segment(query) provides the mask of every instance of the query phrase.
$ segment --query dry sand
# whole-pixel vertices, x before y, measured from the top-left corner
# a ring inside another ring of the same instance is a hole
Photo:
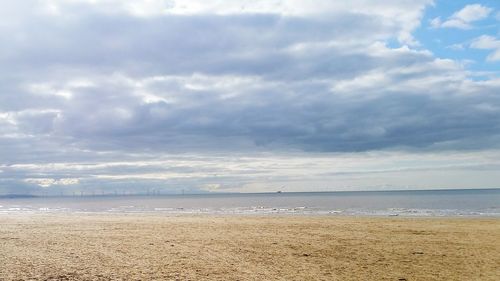
[[[228,216],[224,217],[204,216],[118,215],[14,215],[0,214],[0,280],[469,280],[500,280],[500,219],[420,218],[301,217],[297,216],[269,217]]]

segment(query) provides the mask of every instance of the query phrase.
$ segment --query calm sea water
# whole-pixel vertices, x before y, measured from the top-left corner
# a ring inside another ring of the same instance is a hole
[[[166,195],[160,196],[111,196],[77,197],[52,197],[0,199],[0,213],[66,212],[152,213],[181,214],[255,214],[259,215],[272,214],[317,214],[326,215],[330,214],[343,215],[420,216],[500,216],[500,189],[484,189],[480,190],[446,190],[424,191],[389,191],[367,192],[321,192],[299,193],[233,194]]]

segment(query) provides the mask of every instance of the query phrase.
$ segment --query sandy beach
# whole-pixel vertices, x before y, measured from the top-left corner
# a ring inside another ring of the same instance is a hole
[[[0,218],[0,280],[399,280],[500,280],[500,219],[434,218],[329,217],[273,216],[264,217],[246,216],[196,216],[128,215],[67,214],[47,215],[24,215],[2,214]]]

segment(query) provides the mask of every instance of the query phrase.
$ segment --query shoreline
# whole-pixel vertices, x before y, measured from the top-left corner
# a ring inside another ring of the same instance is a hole
[[[327,217],[366,218],[399,218],[444,219],[462,218],[465,219],[500,219],[500,214],[462,215],[429,215],[411,214],[413,215],[401,214],[394,215],[388,214],[370,214],[362,213],[358,214],[337,212],[333,213],[278,213],[250,213],[212,212],[181,212],[141,211],[135,211],[127,212],[123,211],[115,212],[111,211],[107,212],[91,211],[12,211],[0,211],[0,216],[18,215],[21,216],[41,216],[45,215],[52,216],[68,216],[72,215],[93,216],[122,216],[131,216],[135,215],[140,216],[177,217],[187,216],[185,217],[227,217],[260,217],[264,218],[281,217],[300,217],[304,218],[311,217]]]

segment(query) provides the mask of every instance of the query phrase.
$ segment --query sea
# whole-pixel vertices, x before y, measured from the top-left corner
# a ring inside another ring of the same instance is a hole
[[[170,215],[195,214],[236,215],[326,215],[349,216],[415,216],[419,217],[446,216],[485,217],[500,217],[500,189],[464,189],[458,190],[378,191],[308,192],[245,193],[220,193],[165,195],[80,196],[70,197],[6,197],[0,198],[0,214],[59,213],[154,213]]]

